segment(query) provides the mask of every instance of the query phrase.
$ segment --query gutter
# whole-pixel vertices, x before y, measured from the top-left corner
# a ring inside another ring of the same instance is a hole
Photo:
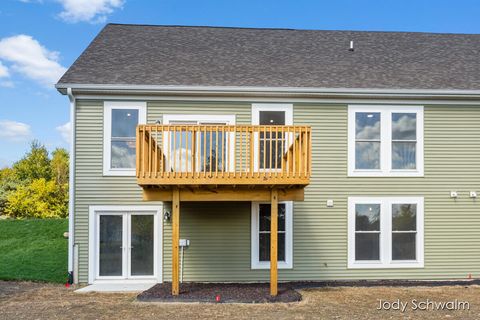
[[[68,252],[68,283],[71,284],[74,282],[74,272],[78,271],[74,269],[74,185],[75,181],[74,177],[75,171],[75,135],[76,131],[75,120],[75,98],[71,88],[67,88],[67,93],[70,103],[70,120],[71,130],[70,143],[69,186],[69,211],[68,215],[69,219]]]
[[[95,93],[104,92],[127,94],[125,93],[140,94],[159,94],[182,95],[221,95],[225,96],[232,95],[271,96],[308,97],[398,97],[425,98],[480,98],[480,90],[425,89],[414,89],[348,88],[324,88],[302,87],[270,87],[236,86],[188,86],[166,85],[128,85],[106,84],[77,84],[64,83],[56,85],[57,90],[66,95],[65,90],[69,88],[78,92],[84,92]]]

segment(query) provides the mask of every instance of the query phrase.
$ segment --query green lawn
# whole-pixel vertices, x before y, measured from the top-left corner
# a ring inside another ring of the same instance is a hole
[[[29,220],[0,220],[0,280],[27,280],[65,283],[67,278],[67,246],[68,240],[63,237],[63,233],[68,231],[68,219],[49,219],[43,220],[31,219]]]

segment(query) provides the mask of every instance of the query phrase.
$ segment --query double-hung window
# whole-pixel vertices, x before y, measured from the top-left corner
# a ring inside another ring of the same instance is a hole
[[[350,105],[348,119],[349,124],[348,129],[348,170],[349,176],[423,176],[423,107],[419,106],[368,106]]]
[[[252,202],[252,236],[251,251],[252,249],[251,265],[252,269],[268,269],[270,266],[270,238],[271,234],[270,230],[271,222],[271,204],[266,203]],[[278,268],[292,268],[292,222],[293,216],[292,202],[280,202],[278,205],[278,250],[277,254],[278,264]]]
[[[104,141],[103,164],[103,174],[110,176],[134,176],[136,168],[136,129],[137,125],[146,123],[146,102],[104,101]]]
[[[352,197],[349,198],[348,219],[348,262],[349,268],[391,268],[414,267],[423,267],[423,198],[419,197]]]

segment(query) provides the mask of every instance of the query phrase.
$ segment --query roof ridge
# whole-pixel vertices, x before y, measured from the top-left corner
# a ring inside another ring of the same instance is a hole
[[[315,31],[324,32],[367,33],[374,33],[397,34],[421,34],[444,35],[473,35],[471,36],[480,35],[480,34],[476,33],[465,33],[443,32],[412,31],[402,31],[380,30],[355,30],[347,29],[343,30],[339,29],[313,29],[291,28],[260,27],[251,27],[229,26],[220,26],[198,25],[186,25],[164,24],[166,25],[158,24],[146,24],[124,23],[107,23],[106,26],[120,26],[143,27],[154,27],[177,28],[199,28],[222,29],[230,29],[251,30],[294,31]]]

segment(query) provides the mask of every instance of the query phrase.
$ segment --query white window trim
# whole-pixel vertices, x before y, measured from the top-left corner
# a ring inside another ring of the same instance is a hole
[[[399,177],[424,177],[424,106],[366,105],[348,105],[348,176],[355,177],[376,177],[380,176]],[[380,169],[355,169],[355,112],[379,112],[381,115],[381,134],[380,157]],[[411,170],[397,169],[392,169],[392,159],[391,122],[391,117],[392,113],[416,113],[417,117],[417,126],[416,165],[416,169]]]
[[[146,124],[147,109],[146,102],[134,101],[104,101],[104,130],[103,153],[103,176],[136,176],[136,168],[120,169],[122,168],[111,168],[111,138],[112,116],[112,110],[117,109],[135,109],[139,111],[138,124]]]
[[[348,269],[369,269],[392,268],[424,268],[424,197],[411,197],[348,197]],[[364,203],[380,204],[381,208],[380,225],[380,261],[355,261],[355,205],[356,203],[366,204]],[[391,217],[391,205],[398,203],[416,204],[417,208],[416,219],[417,217],[416,260],[408,261],[393,261],[391,257],[391,251],[392,241],[391,236],[392,232]]]
[[[129,205],[116,206],[114,205],[94,205],[89,207],[89,227],[88,264],[89,268],[88,273],[88,284],[101,283],[120,283],[118,282],[138,283],[163,282],[163,223],[162,206],[140,205],[141,206]],[[100,278],[97,276],[98,272],[97,240],[98,224],[97,217],[101,214],[121,214],[126,213],[145,214],[154,212],[155,225],[154,236],[154,276],[137,277],[129,279],[121,277],[104,277]]]
[[[251,213],[251,269],[270,269],[270,261],[259,261],[259,204],[271,204],[268,202],[252,202]],[[293,201],[282,201],[278,203],[284,203],[286,211],[285,224],[285,261],[278,261],[278,269],[293,269]]]
[[[235,115],[209,115],[201,114],[203,115],[181,114],[164,114],[163,117],[163,124],[170,124],[171,121],[195,121],[204,122],[208,123],[209,122],[213,123],[224,122],[230,125],[235,125],[236,117]]]
[[[293,125],[293,104],[288,104],[268,103],[256,103],[252,105],[252,125],[259,125],[260,111],[285,111],[285,125]]]
[[[293,104],[266,103],[256,103],[252,105],[252,125],[259,125],[260,119],[260,111],[285,111],[285,125],[293,125]],[[259,166],[260,163],[259,158],[259,145],[260,137],[258,133],[254,133],[254,171],[279,171],[274,169],[260,169]],[[288,140],[293,143],[293,133]],[[288,150],[289,146],[285,146],[285,150]]]
[[[172,122],[179,121],[177,122],[184,121],[186,122],[191,121],[195,121],[205,123],[210,123],[215,124],[222,123],[226,123],[226,125],[235,125],[236,121],[236,115],[209,115],[201,114],[203,115],[181,114],[168,114],[163,116],[163,124],[167,125]],[[234,172],[235,150],[235,133],[231,132],[230,134],[226,134],[227,140],[227,149],[228,149],[226,162],[227,166],[226,171],[230,172]],[[163,149],[166,150],[168,149],[168,134],[167,132],[163,142]],[[166,159],[167,163],[167,168],[171,166],[169,163],[171,159]],[[199,157],[196,161],[200,161]],[[197,162],[197,167],[199,164]]]

